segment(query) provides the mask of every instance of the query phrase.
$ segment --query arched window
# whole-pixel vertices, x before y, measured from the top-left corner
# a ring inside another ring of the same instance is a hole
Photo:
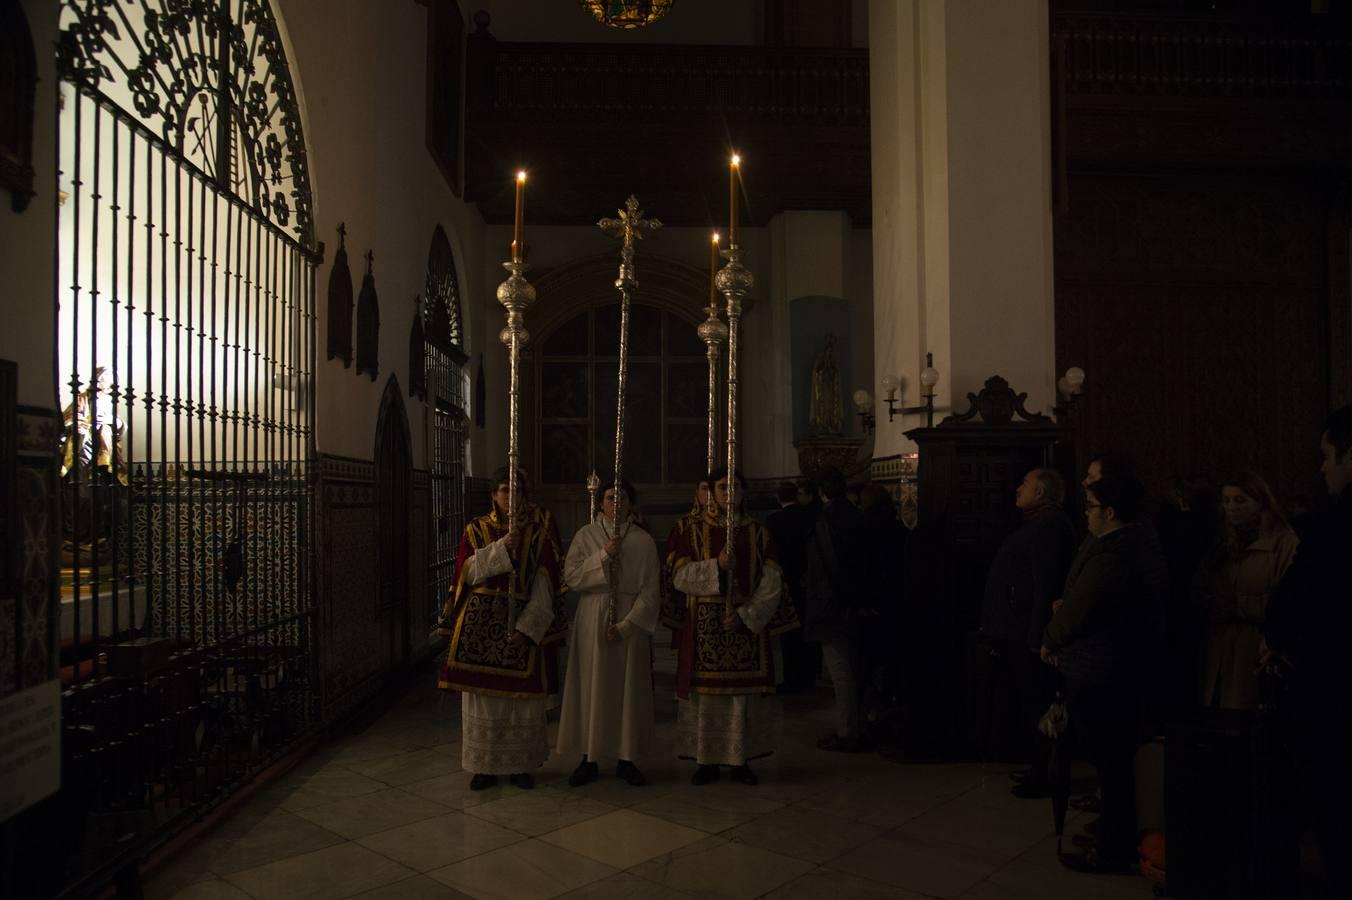
[[[704,346],[696,335],[695,324],[671,309],[637,302],[631,306],[626,414],[625,476],[637,484],[690,484],[698,480],[706,461],[707,369]],[[613,467],[615,431],[620,308],[618,300],[608,297],[574,315],[542,338],[534,395],[539,398],[536,470],[544,484],[582,485],[591,470],[604,471]]]
[[[434,229],[429,250],[425,289],[421,313],[424,348],[423,360],[427,406],[434,540],[429,567],[430,593],[426,610],[427,626],[434,624],[453,574],[459,538],[465,524],[465,480],[468,475],[469,380],[465,365],[468,359],[464,349],[459,286],[452,251],[445,231],[438,225]]]

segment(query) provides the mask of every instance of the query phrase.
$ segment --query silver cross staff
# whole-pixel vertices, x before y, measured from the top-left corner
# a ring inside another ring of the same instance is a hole
[[[634,271],[635,243],[647,233],[651,234],[661,227],[661,222],[655,219],[645,219],[635,196],[630,194],[623,209],[617,211],[619,218],[603,218],[597,224],[605,233],[621,240],[621,261],[615,285],[621,296],[620,342],[617,387],[617,412],[614,475],[614,533],[622,539],[621,523],[625,521],[625,495],[621,487],[624,438],[624,417],[627,380],[629,315],[631,295],[639,286]],[[607,615],[608,625],[616,624],[618,555],[610,560],[610,598]]]

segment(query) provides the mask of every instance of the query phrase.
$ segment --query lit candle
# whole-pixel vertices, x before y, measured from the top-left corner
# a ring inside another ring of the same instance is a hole
[[[735,154],[731,157],[729,177],[730,218],[729,239],[729,247],[736,247],[737,203],[737,180],[739,172],[740,157]]]
[[[711,307],[715,307],[717,295],[716,286],[716,277],[718,269],[719,235],[715,232],[712,237],[711,252],[711,263],[710,280],[709,301]]]
[[[524,185],[526,178],[525,169],[517,172],[516,183],[514,230],[511,252],[513,261],[519,262],[524,247],[523,238]]]

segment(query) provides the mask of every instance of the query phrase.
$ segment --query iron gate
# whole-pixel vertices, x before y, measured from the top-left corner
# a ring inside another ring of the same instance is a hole
[[[62,652],[65,804],[86,824],[82,839],[71,843],[70,879],[95,882],[219,800],[317,725],[312,578],[312,497],[315,250],[304,139],[285,55],[268,0],[137,1],[65,0],[59,42],[57,354],[66,418],[61,440],[63,527],[59,628]]]
[[[414,634],[424,633],[435,625],[452,580],[460,538],[466,523],[465,494],[467,470],[468,396],[458,283],[450,243],[439,224],[434,230],[429,253],[426,289],[425,353],[424,362],[428,397],[433,533],[429,578],[430,592],[425,610],[415,610],[424,628]]]

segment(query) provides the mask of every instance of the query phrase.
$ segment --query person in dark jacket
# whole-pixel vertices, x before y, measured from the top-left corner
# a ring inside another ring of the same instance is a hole
[[[1063,855],[1062,862],[1076,871],[1123,872],[1135,865],[1137,845],[1133,759],[1139,737],[1142,681],[1164,638],[1154,623],[1161,623],[1169,573],[1152,532],[1139,522],[1146,493],[1138,480],[1126,474],[1108,474],[1085,486],[1087,523],[1090,533],[1070,567],[1063,596],[1045,630],[1040,653],[1043,660],[1055,664],[1061,676],[1070,725],[1078,745],[1097,768],[1101,799],[1094,849],[1083,855]]]
[[[837,717],[836,731],[818,741],[818,748],[851,753],[862,749],[860,738],[859,693],[857,684],[858,618],[862,587],[859,553],[861,513],[847,498],[847,483],[839,470],[827,470],[820,478],[823,509],[808,545],[806,587],[807,615],[804,626],[804,640],[821,643],[823,660],[833,684]]]
[[[1020,737],[1029,766],[1012,792],[1023,798],[1048,797],[1049,783],[1047,768],[1050,747],[1037,730],[1038,722],[1054,695],[1054,671],[1039,659],[1043,631],[1052,614],[1052,603],[1061,596],[1067,572],[1076,547],[1074,526],[1062,508],[1066,487],[1061,475],[1049,467],[1031,470],[1015,490],[1015,502],[1024,519],[1022,526],[1006,538],[996,555],[987,576],[980,627],[983,637],[992,642],[1013,673],[1019,713]]]
[[[1260,652],[1260,664],[1278,670],[1289,683],[1289,693],[1301,755],[1306,759],[1313,781],[1309,792],[1321,832],[1321,853],[1328,897],[1352,897],[1352,776],[1347,765],[1352,756],[1352,723],[1345,710],[1352,691],[1352,670],[1348,663],[1348,644],[1352,629],[1352,507],[1352,408],[1349,404],[1331,414],[1321,439],[1322,473],[1333,505],[1311,523],[1292,563],[1270,599]]]
[[[806,572],[807,545],[814,528],[817,515],[814,504],[805,503],[798,485],[791,481],[782,481],[776,493],[781,508],[767,516],[766,525],[781,555],[786,599],[792,602],[800,621],[805,621],[804,579]],[[801,630],[795,630],[780,637],[785,667],[782,690],[789,692],[812,690],[815,686],[818,667],[815,654],[803,641]]]

